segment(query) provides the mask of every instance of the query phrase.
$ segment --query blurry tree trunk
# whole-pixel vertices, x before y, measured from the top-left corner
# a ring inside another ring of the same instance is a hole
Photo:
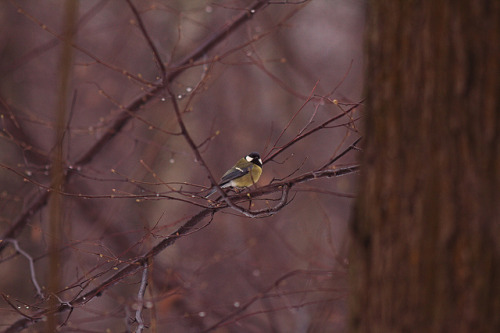
[[[413,1],[373,0],[368,3],[366,42],[367,62],[366,80],[367,104],[365,147],[359,195],[352,223],[350,330],[354,332],[500,332],[500,46],[500,0]]]

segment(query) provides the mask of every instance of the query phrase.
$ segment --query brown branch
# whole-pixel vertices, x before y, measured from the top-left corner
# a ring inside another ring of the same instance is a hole
[[[217,200],[214,203],[213,207],[217,210],[223,209],[229,207],[250,218],[260,218],[270,216],[276,213],[288,204],[288,194],[290,189],[295,185],[321,178],[326,178],[337,177],[354,173],[359,171],[359,165],[353,165],[333,170],[321,170],[309,172],[289,180],[270,184],[256,189],[249,192],[241,193],[229,196],[223,191],[221,190],[223,195]],[[249,198],[256,198],[269,193],[283,192],[278,204],[273,207],[254,211],[245,209],[235,204],[235,202],[248,201]]]
[[[282,191],[282,196],[278,204],[271,208],[266,208],[254,211],[249,210],[242,208],[231,201],[231,199],[226,195],[223,196],[224,200],[228,206],[246,216],[252,218],[261,218],[271,216],[275,214],[285,206],[288,202],[287,200],[290,187],[286,183],[281,187]],[[251,194],[247,194],[248,197],[251,197]]]
[[[315,171],[311,171],[291,179],[285,181],[274,183],[261,187],[246,193],[240,193],[229,197],[234,201],[240,201],[246,199],[249,197],[253,198],[272,193],[279,192],[285,187],[289,187],[290,189],[294,186],[298,184],[322,178],[326,178],[337,177],[355,173],[359,171],[359,165],[352,165],[336,169],[332,169]]]

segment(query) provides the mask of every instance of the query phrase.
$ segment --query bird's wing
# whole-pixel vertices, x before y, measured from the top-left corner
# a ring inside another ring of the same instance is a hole
[[[245,168],[243,168],[235,167],[234,169],[229,171],[225,174],[222,176],[220,186],[224,185],[228,183],[233,180],[243,176],[249,173],[252,167],[253,166],[249,166]]]

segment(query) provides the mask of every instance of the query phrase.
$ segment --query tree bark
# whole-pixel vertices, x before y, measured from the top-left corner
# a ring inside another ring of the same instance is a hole
[[[500,1],[479,0],[475,1],[409,1],[371,0],[368,4],[366,41],[366,132],[359,195],[352,221],[350,331],[357,332],[500,332],[500,24]]]

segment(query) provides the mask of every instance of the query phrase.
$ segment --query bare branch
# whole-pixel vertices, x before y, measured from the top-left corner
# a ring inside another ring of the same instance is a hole
[[[296,185],[299,184],[317,179],[324,178],[338,177],[354,173],[359,171],[359,165],[353,165],[340,168],[316,171],[311,171],[286,181],[278,182],[267,185],[256,189],[246,193],[243,193],[230,196],[233,201],[239,201],[248,199],[248,197],[255,198],[263,195],[277,192],[281,191],[286,186],[291,188]]]
[[[356,145],[362,138],[363,137],[361,137],[356,140],[346,149],[341,153],[333,157],[333,158],[320,168],[318,169],[321,170],[322,170],[326,168],[334,163],[349,152],[349,151],[359,149]]]
[[[22,255],[27,259],[29,263],[31,279],[34,286],[37,292],[37,295],[42,299],[46,298],[45,297],[39,284],[38,283],[35,270],[33,257],[30,255],[20,247],[18,241],[14,239],[4,239],[3,242],[8,242],[12,244],[18,253]]]

